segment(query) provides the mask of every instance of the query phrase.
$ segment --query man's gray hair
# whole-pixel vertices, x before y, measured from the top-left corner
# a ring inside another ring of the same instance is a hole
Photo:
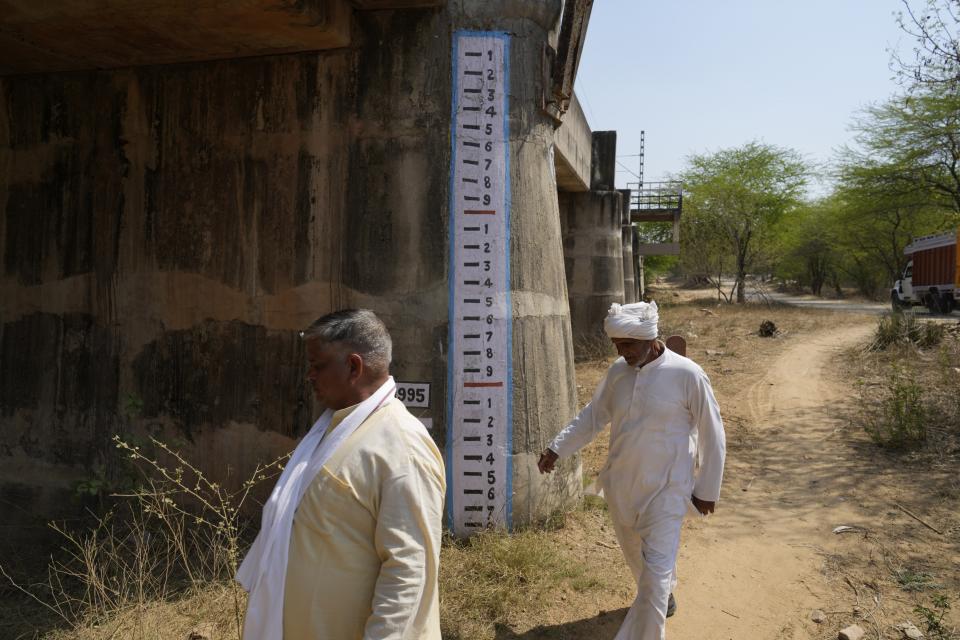
[[[375,373],[388,373],[392,357],[392,341],[386,326],[370,309],[345,309],[328,314],[313,322],[301,335],[305,340],[318,339],[325,343],[345,343],[363,358],[365,366]]]

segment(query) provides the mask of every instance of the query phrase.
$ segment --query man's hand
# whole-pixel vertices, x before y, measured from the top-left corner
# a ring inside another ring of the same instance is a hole
[[[702,500],[695,496],[691,496],[693,504],[702,515],[706,515],[714,513],[715,509],[715,502]]]
[[[558,459],[558,454],[548,448],[542,452],[538,461],[538,468],[541,474],[552,472]]]

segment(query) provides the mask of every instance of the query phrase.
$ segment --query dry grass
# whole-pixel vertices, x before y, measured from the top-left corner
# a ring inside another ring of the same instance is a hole
[[[202,586],[192,593],[183,593],[179,598],[145,601],[114,612],[111,616],[98,622],[92,622],[66,630],[54,630],[42,636],[43,640],[110,640],[135,638],[145,640],[186,640],[195,632],[213,640],[238,637],[234,612],[235,602],[235,590],[231,584],[220,582],[212,582]],[[240,604],[245,606],[245,595]]]
[[[576,364],[587,363],[605,359],[615,357],[616,353],[609,339],[601,328],[589,333],[581,333],[573,337],[575,360]]]
[[[960,345],[960,326],[929,323],[902,328],[886,318],[879,321],[873,340],[867,348],[851,355],[850,373],[858,381],[864,411],[853,417],[854,426],[865,430],[879,446],[896,450],[916,449],[911,456],[916,459],[929,457],[940,461],[953,460],[960,464]]]
[[[887,507],[879,512],[869,532],[846,540],[846,566],[831,572],[859,585],[868,585],[881,601],[876,618],[889,622],[910,619],[930,638],[941,640],[959,638],[960,574],[956,573],[960,554],[960,524],[955,505],[960,496],[960,482],[955,471],[960,467],[960,328],[942,324],[936,340],[925,339],[932,334],[922,327],[899,329],[882,320],[870,342],[846,354],[845,375],[860,386],[859,410],[849,416],[849,440],[858,450],[860,464],[875,467],[884,480],[871,497]],[[901,504],[917,515],[905,518]]]
[[[118,452],[144,473],[140,483],[126,495],[115,495],[116,505],[90,528],[77,531],[55,523],[50,525],[59,536],[61,548],[48,563],[46,579],[35,584],[21,585],[0,566],[0,572],[20,599],[47,613],[46,632],[8,622],[10,633],[19,637],[72,638],[125,638],[144,640],[185,636],[202,616],[211,610],[213,628],[223,630],[216,636],[239,638],[246,596],[234,581],[242,546],[240,512],[254,487],[279,475],[281,459],[259,468],[235,493],[209,480],[180,454],[154,438],[144,450],[115,438]]]
[[[601,589],[605,582],[578,558],[558,544],[558,531],[526,530],[509,536],[497,531],[484,532],[466,541],[447,540],[442,551],[441,568],[441,612],[444,637],[450,639],[466,639],[493,638],[496,625],[512,625],[540,610],[561,591],[570,590],[581,593]]]

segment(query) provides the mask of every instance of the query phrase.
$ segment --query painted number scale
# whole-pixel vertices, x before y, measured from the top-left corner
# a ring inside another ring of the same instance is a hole
[[[487,527],[509,527],[511,522],[512,382],[511,351],[512,346],[509,277],[509,235],[510,217],[508,119],[509,37],[501,32],[460,32],[454,35],[450,195],[450,291],[447,454],[449,522],[455,534],[465,536]]]

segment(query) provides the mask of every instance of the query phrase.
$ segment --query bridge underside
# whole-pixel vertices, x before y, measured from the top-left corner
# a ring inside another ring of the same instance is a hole
[[[330,49],[348,46],[351,42],[351,16],[354,9],[397,9],[435,7],[444,4],[444,0],[312,0],[294,2],[287,0],[192,0],[188,2],[157,2],[153,0],[124,0],[120,2],[105,2],[97,0],[44,0],[40,2],[25,2],[21,0],[0,0],[0,75],[100,69],[221,59]]]

